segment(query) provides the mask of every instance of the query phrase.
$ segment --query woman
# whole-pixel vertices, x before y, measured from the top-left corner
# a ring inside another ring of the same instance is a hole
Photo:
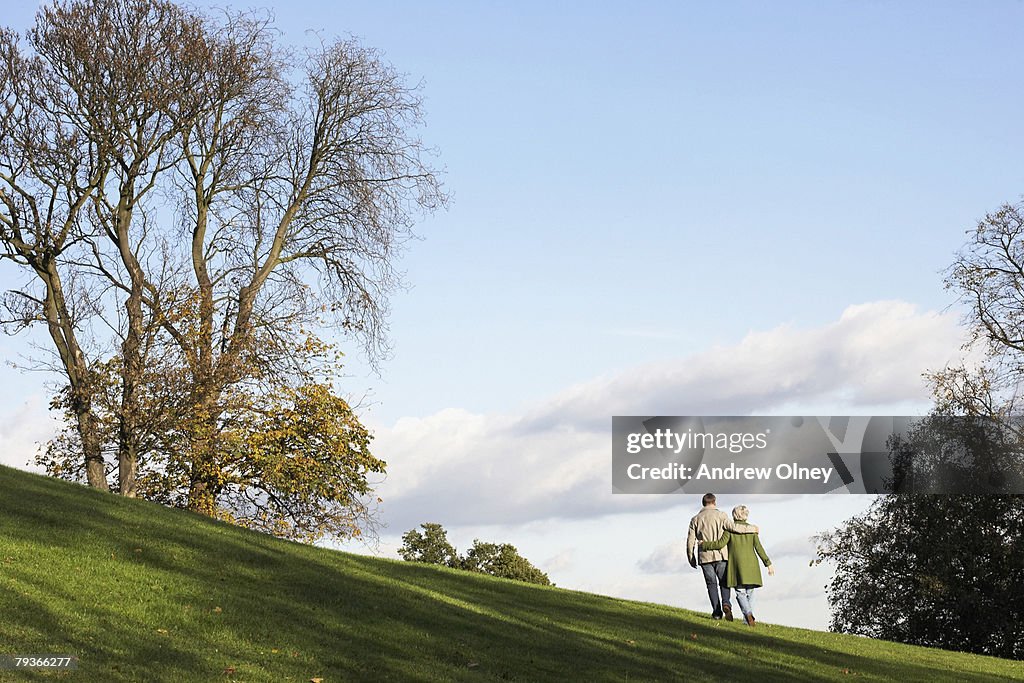
[[[760,569],[757,560],[759,556],[770,576],[774,576],[774,568],[761,543],[757,533],[732,533],[726,530],[720,538],[714,541],[699,541],[702,550],[716,550],[728,547],[728,561],[726,573],[726,586],[736,589],[736,597],[747,624],[752,627],[756,624],[752,610],[753,596],[754,589],[763,585]],[[732,510],[732,515],[736,524],[748,525],[749,509],[741,504]]]

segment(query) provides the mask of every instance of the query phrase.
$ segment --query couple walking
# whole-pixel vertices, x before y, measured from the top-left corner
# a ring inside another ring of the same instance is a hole
[[[764,563],[769,575],[774,575],[774,569],[758,537],[759,528],[748,522],[749,509],[741,504],[732,510],[732,519],[716,507],[716,495],[707,492],[702,499],[703,509],[690,520],[687,541],[687,557],[693,569],[700,566],[703,572],[712,608],[712,618],[732,621],[731,589],[736,588],[736,598],[748,626],[756,625],[752,606],[754,589],[763,585],[758,558]]]

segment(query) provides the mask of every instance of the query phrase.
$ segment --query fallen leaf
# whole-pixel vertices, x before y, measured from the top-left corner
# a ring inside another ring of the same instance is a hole
[[[323,678],[317,677],[310,679],[310,683],[321,683],[323,682]]]
[[[156,632],[161,635],[168,635],[168,633],[169,633],[167,629],[157,629]]]
[[[219,605],[212,609],[213,613],[219,614],[223,611],[221,607]]]
[[[235,673],[236,671],[236,667],[230,666],[229,666],[224,669],[224,673],[230,675]]]
[[[697,640],[697,634],[695,633],[691,633],[690,638],[693,640]]]
[[[626,640],[625,642],[630,645],[635,645],[635,641],[633,640]]]
[[[280,650],[276,648],[272,648],[271,651],[272,654],[276,654],[280,652]]]
[[[135,548],[133,552],[140,553],[142,552],[142,548]]]
[[[480,667],[478,662],[471,662],[467,664],[467,668],[472,669]]]

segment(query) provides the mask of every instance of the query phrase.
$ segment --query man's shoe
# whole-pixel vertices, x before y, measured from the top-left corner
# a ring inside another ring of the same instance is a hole
[[[723,617],[722,613],[716,612],[714,612],[711,617],[712,619],[717,620],[721,620]]]
[[[755,626],[755,619],[753,614],[751,613],[750,613],[745,616],[745,620],[748,625],[748,626],[753,627]]]
[[[727,604],[723,604],[723,609],[725,620],[731,622],[733,621],[733,615],[731,605]]]

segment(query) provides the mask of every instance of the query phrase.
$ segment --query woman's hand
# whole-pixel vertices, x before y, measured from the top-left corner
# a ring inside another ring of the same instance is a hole
[[[767,571],[770,577],[775,575],[775,570],[773,565],[769,565],[767,568]]]

